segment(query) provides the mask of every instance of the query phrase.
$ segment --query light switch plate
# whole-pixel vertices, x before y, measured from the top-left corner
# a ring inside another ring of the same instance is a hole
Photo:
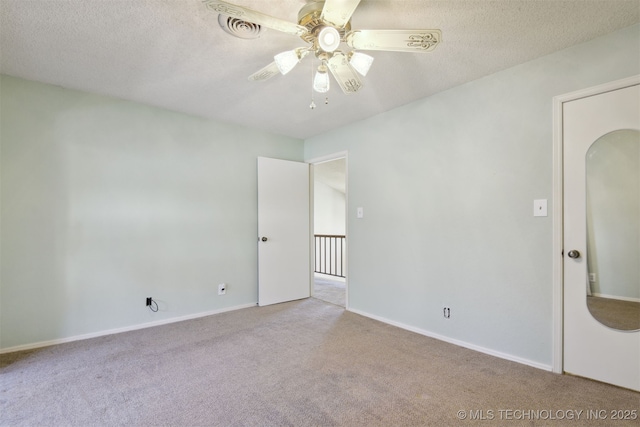
[[[363,218],[364,216],[364,214],[363,207],[357,207],[357,218]]]
[[[541,217],[546,217],[547,215],[547,199],[537,199],[539,200],[534,200],[534,216]]]

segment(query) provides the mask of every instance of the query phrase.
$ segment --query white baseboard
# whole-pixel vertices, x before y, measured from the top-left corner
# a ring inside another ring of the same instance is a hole
[[[0,349],[0,354],[33,349],[71,342],[131,331],[169,324],[199,318],[222,313],[246,308],[255,307],[257,303],[251,303],[232,307],[204,312],[188,315],[166,319],[135,325],[92,333],[52,340],[33,343]]]
[[[636,302],[640,302],[640,298],[626,297],[624,297],[612,295],[597,293],[592,293],[592,296],[609,299],[612,299],[625,301]]]
[[[539,369],[547,371],[552,371],[552,366],[533,361],[512,355],[493,350],[463,341],[451,338],[415,327],[374,315],[355,309],[350,308],[348,311],[394,326],[429,337],[433,338],[459,346],[500,358],[526,365]]]

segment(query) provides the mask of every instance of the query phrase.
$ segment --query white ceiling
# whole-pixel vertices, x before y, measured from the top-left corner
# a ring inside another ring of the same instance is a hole
[[[313,170],[314,180],[321,182],[330,187],[342,193],[346,193],[346,158],[341,158],[339,159],[333,160],[321,163],[315,164]]]
[[[639,22],[640,0],[363,0],[351,19],[353,29],[442,29],[443,41],[432,53],[372,52],[375,60],[360,92],[346,96],[335,85],[329,93],[329,105],[324,105],[324,96],[316,94],[317,109],[311,110],[311,55],[286,76],[276,76],[265,82],[249,82],[247,76],[273,61],[273,54],[307,45],[300,38],[266,29],[258,39],[246,40],[231,36],[220,28],[216,14],[206,8],[200,0],[0,0],[0,73],[94,93],[108,95],[271,132],[304,139],[377,114],[427,96]],[[304,0],[229,0],[234,3],[294,22]]]

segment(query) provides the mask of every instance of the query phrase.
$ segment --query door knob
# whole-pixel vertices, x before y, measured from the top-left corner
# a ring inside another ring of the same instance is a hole
[[[262,237],[261,240],[263,242],[265,242],[269,239],[266,237]]]
[[[579,258],[581,254],[580,253],[578,250],[571,250],[568,252],[568,256],[573,259],[575,259]]]

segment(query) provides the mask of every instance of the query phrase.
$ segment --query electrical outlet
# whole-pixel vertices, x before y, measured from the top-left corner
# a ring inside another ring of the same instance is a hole
[[[152,304],[152,297],[147,297],[146,300],[146,306],[151,306]]]
[[[589,273],[589,282],[596,282],[596,273]]]
[[[443,317],[447,319],[449,319],[451,315],[451,308],[446,306],[444,306],[443,309]]]
[[[226,284],[223,283],[218,285],[218,295],[225,295],[226,293]]]

